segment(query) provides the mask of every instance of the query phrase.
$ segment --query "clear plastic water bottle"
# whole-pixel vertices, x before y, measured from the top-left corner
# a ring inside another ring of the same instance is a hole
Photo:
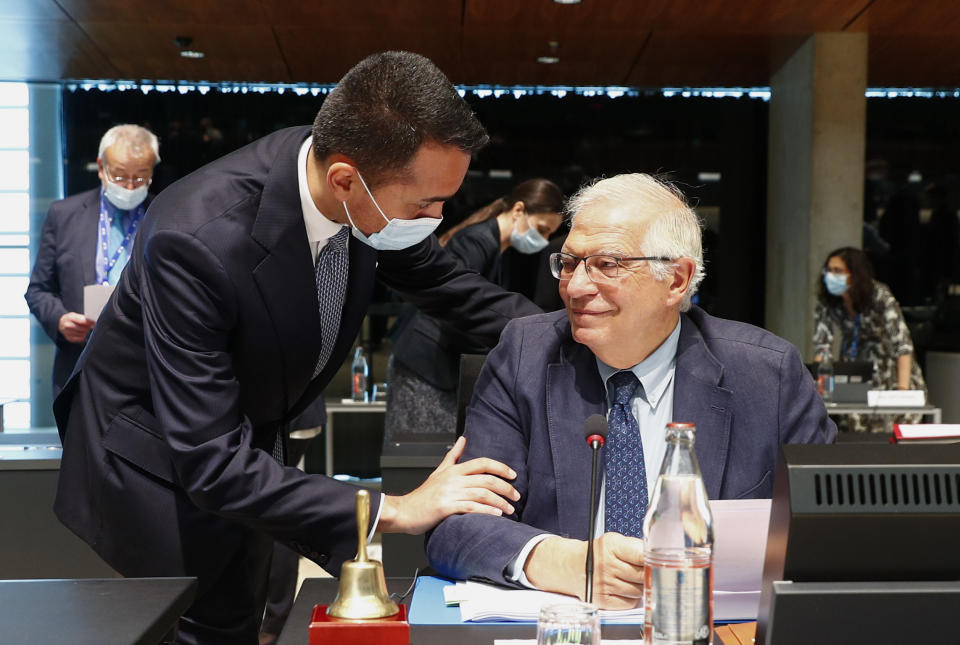
[[[355,351],[354,357],[351,370],[352,376],[351,395],[352,401],[367,402],[367,386],[369,374],[369,368],[368,363],[363,346],[358,346]]]
[[[694,450],[695,425],[687,423],[669,423],[667,427],[667,446],[663,463],[644,521],[644,535],[646,551],[645,582],[645,644],[650,645],[707,645],[712,642],[713,626],[713,524],[706,491]]]
[[[818,390],[825,402],[829,402],[833,400],[834,386],[834,370],[830,355],[827,353],[817,365],[817,380]]]

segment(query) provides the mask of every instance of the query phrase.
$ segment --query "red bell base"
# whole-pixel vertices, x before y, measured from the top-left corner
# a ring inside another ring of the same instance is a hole
[[[353,620],[334,618],[327,615],[328,605],[316,605],[313,610],[309,627],[309,645],[328,645],[334,643],[338,645],[368,645],[373,642],[382,645],[410,645],[410,628],[407,619],[407,607],[399,604],[399,612],[395,615],[379,619],[361,620]]]

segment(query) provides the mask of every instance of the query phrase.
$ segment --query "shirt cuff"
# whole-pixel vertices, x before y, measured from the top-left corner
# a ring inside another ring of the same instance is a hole
[[[527,578],[524,571],[525,564],[531,552],[535,546],[544,540],[550,537],[555,537],[551,534],[545,533],[536,536],[530,539],[516,556],[508,563],[505,569],[505,577],[509,580],[531,589],[537,589]]]
[[[381,492],[380,499],[380,503],[378,507],[376,516],[373,521],[369,532],[367,538],[368,546],[371,542],[376,532],[379,522],[380,516],[385,500],[385,494]]]

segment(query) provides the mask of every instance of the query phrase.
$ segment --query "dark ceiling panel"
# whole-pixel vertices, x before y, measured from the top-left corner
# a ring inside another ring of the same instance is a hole
[[[460,74],[458,33],[439,27],[435,31],[374,33],[365,30],[349,29],[328,34],[325,38],[317,38],[315,31],[308,27],[287,27],[279,26],[274,29],[290,71],[293,82],[333,83],[339,80],[347,70],[367,55],[386,50],[398,50],[413,51],[429,58],[456,83]]]
[[[598,0],[575,5],[560,5],[549,0],[530,2],[514,2],[510,0],[467,0],[463,40],[465,82],[500,84],[555,84],[580,85],[622,84],[649,34],[649,26],[666,4],[664,0],[640,3],[630,0]],[[560,59],[558,64],[538,64],[537,57],[553,54]]]
[[[384,50],[404,50],[416,52],[431,59],[455,82],[460,82],[461,6],[459,2],[428,0],[405,0],[401,2],[382,2],[378,0],[357,0],[348,3],[318,2],[285,3],[278,0],[264,0],[266,12],[273,22],[277,39],[294,82],[332,83],[338,81],[346,71],[366,55]]]
[[[60,20],[1,20],[0,25],[0,79],[14,81],[55,81],[66,78],[92,78],[115,77],[118,72],[96,48],[88,37],[72,22]]]
[[[871,52],[868,71],[868,85],[876,87],[933,87],[960,88],[960,49],[957,35],[936,35],[882,34],[871,37]]]
[[[960,60],[960,0],[586,0],[576,5],[561,5],[549,0],[349,0],[59,0],[0,0],[0,80],[54,80],[70,78],[112,78],[332,83],[366,54],[387,49],[406,49],[427,55],[457,83],[596,85],[767,85],[770,75],[808,34],[844,30],[870,33],[869,84],[960,86],[953,62]],[[206,52],[206,59],[190,60],[179,57],[173,36],[191,36],[191,48]],[[553,53],[561,60],[556,66],[536,63],[536,57]]]
[[[248,25],[267,24],[261,4],[258,0],[57,0],[64,10],[78,23],[125,23],[129,25],[196,25],[200,24],[215,25]]]
[[[271,29],[264,25],[218,25],[200,24],[175,26],[169,25],[138,25],[118,23],[84,23],[83,28],[95,40],[117,70],[120,79],[167,79],[221,81],[289,82],[290,78]],[[190,48],[204,52],[206,58],[190,59],[182,57],[174,39],[176,34],[192,36]]]
[[[654,33],[628,80],[628,84],[643,87],[724,86],[768,86],[770,76],[809,36],[805,34],[703,34],[671,33],[658,31]]]
[[[675,0],[670,2],[653,28],[673,32],[680,32],[704,34],[717,33],[805,33],[839,31],[865,7],[870,4],[870,0]]]
[[[277,26],[294,26],[314,29],[317,34],[334,35],[342,31],[364,31],[373,35],[388,36],[400,29],[416,32],[433,32],[438,28],[458,30],[462,19],[462,2],[449,0],[403,0],[392,2],[381,0],[351,0],[347,2],[336,2],[312,0],[261,0],[267,23]]]
[[[602,34],[571,32],[557,39],[558,46],[553,51],[547,44],[550,39],[545,33],[528,35],[527,39],[517,39],[513,35],[475,31],[464,38],[466,51],[480,51],[480,44],[490,47],[483,56],[464,55],[464,83],[564,85],[619,85],[625,82],[634,59],[643,46],[648,32],[629,32],[604,30]],[[560,61],[555,64],[537,63],[537,57],[554,54]]]
[[[960,3],[956,0],[924,0],[920,2],[906,2],[902,0],[874,0],[867,10],[863,12],[851,26],[853,30],[868,31],[873,35],[904,34],[952,35],[960,37]],[[907,53],[918,44],[915,40],[900,46]],[[956,53],[960,47],[950,49]],[[888,42],[886,46],[894,45]]]

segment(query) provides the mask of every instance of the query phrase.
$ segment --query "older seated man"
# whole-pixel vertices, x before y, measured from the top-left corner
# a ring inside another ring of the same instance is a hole
[[[571,198],[572,227],[562,250],[549,258],[566,310],[509,322],[480,375],[467,416],[467,457],[488,457],[508,464],[519,474],[513,484],[522,495],[512,516],[456,515],[445,519],[427,539],[428,560],[443,575],[458,578],[476,577],[574,595],[583,594],[592,452],[584,440],[584,421],[594,413],[607,413],[611,427],[602,456],[605,466],[595,549],[594,601],[606,608],[633,607],[642,601],[643,565],[642,519],[665,452],[665,425],[671,421],[696,423],[696,451],[710,499],[771,498],[776,457],[781,443],[832,443],[837,432],[794,345],[762,329],[710,316],[690,302],[704,274],[699,220],[676,189],[644,174],[629,174],[598,181]]]

